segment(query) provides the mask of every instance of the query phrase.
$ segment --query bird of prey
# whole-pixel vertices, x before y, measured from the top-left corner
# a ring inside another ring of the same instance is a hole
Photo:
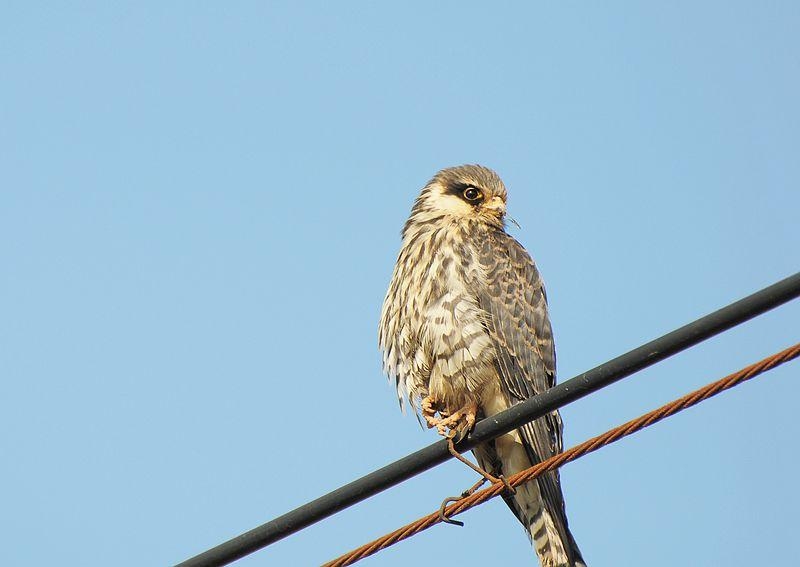
[[[423,188],[402,231],[402,245],[382,309],[378,336],[385,372],[395,380],[401,408],[407,399],[419,417],[446,436],[462,439],[478,419],[490,416],[555,385],[556,358],[544,287],[537,268],[526,250],[505,231],[507,191],[496,172],[478,165],[465,165],[441,170]],[[505,493],[503,497],[528,534],[543,567],[586,567],[569,527],[557,469],[516,488],[515,494]],[[507,477],[562,451],[562,421],[557,410],[479,447],[472,450],[481,468],[493,475]]]

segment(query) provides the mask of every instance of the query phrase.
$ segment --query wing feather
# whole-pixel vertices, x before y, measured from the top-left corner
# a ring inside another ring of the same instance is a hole
[[[497,354],[497,365],[504,392],[512,405],[547,390],[555,384],[556,357],[545,292],[539,272],[526,250],[515,240],[504,232],[497,231],[481,242],[478,257],[485,281],[472,283],[480,306],[488,315],[486,325]],[[562,423],[558,412],[553,412],[519,428],[519,433],[531,463],[538,463],[562,450]],[[567,524],[558,471],[544,474],[538,479],[543,500],[552,514],[565,542],[568,537]]]

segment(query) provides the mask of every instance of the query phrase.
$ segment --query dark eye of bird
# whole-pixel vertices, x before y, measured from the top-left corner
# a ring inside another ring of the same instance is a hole
[[[482,197],[481,192],[477,189],[473,187],[467,187],[463,192],[463,196],[465,200],[472,202],[478,201]]]

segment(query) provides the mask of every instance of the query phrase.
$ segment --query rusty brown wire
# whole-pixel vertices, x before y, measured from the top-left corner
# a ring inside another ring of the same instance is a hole
[[[513,488],[535,478],[545,472],[558,468],[563,465],[684,410],[756,376],[800,356],[800,342],[782,351],[757,362],[628,422],[584,442],[514,475],[506,479]],[[434,512],[324,564],[323,567],[343,567],[354,563],[422,531],[442,521],[439,512]],[[503,482],[498,482],[485,489],[473,493],[453,503],[445,508],[445,516],[449,518],[483,503],[501,494],[506,488]]]

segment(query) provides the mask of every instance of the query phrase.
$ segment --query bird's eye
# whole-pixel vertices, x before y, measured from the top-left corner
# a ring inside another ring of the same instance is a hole
[[[472,202],[478,201],[481,197],[481,192],[477,189],[473,187],[467,187],[463,192],[463,196],[465,200]]]

